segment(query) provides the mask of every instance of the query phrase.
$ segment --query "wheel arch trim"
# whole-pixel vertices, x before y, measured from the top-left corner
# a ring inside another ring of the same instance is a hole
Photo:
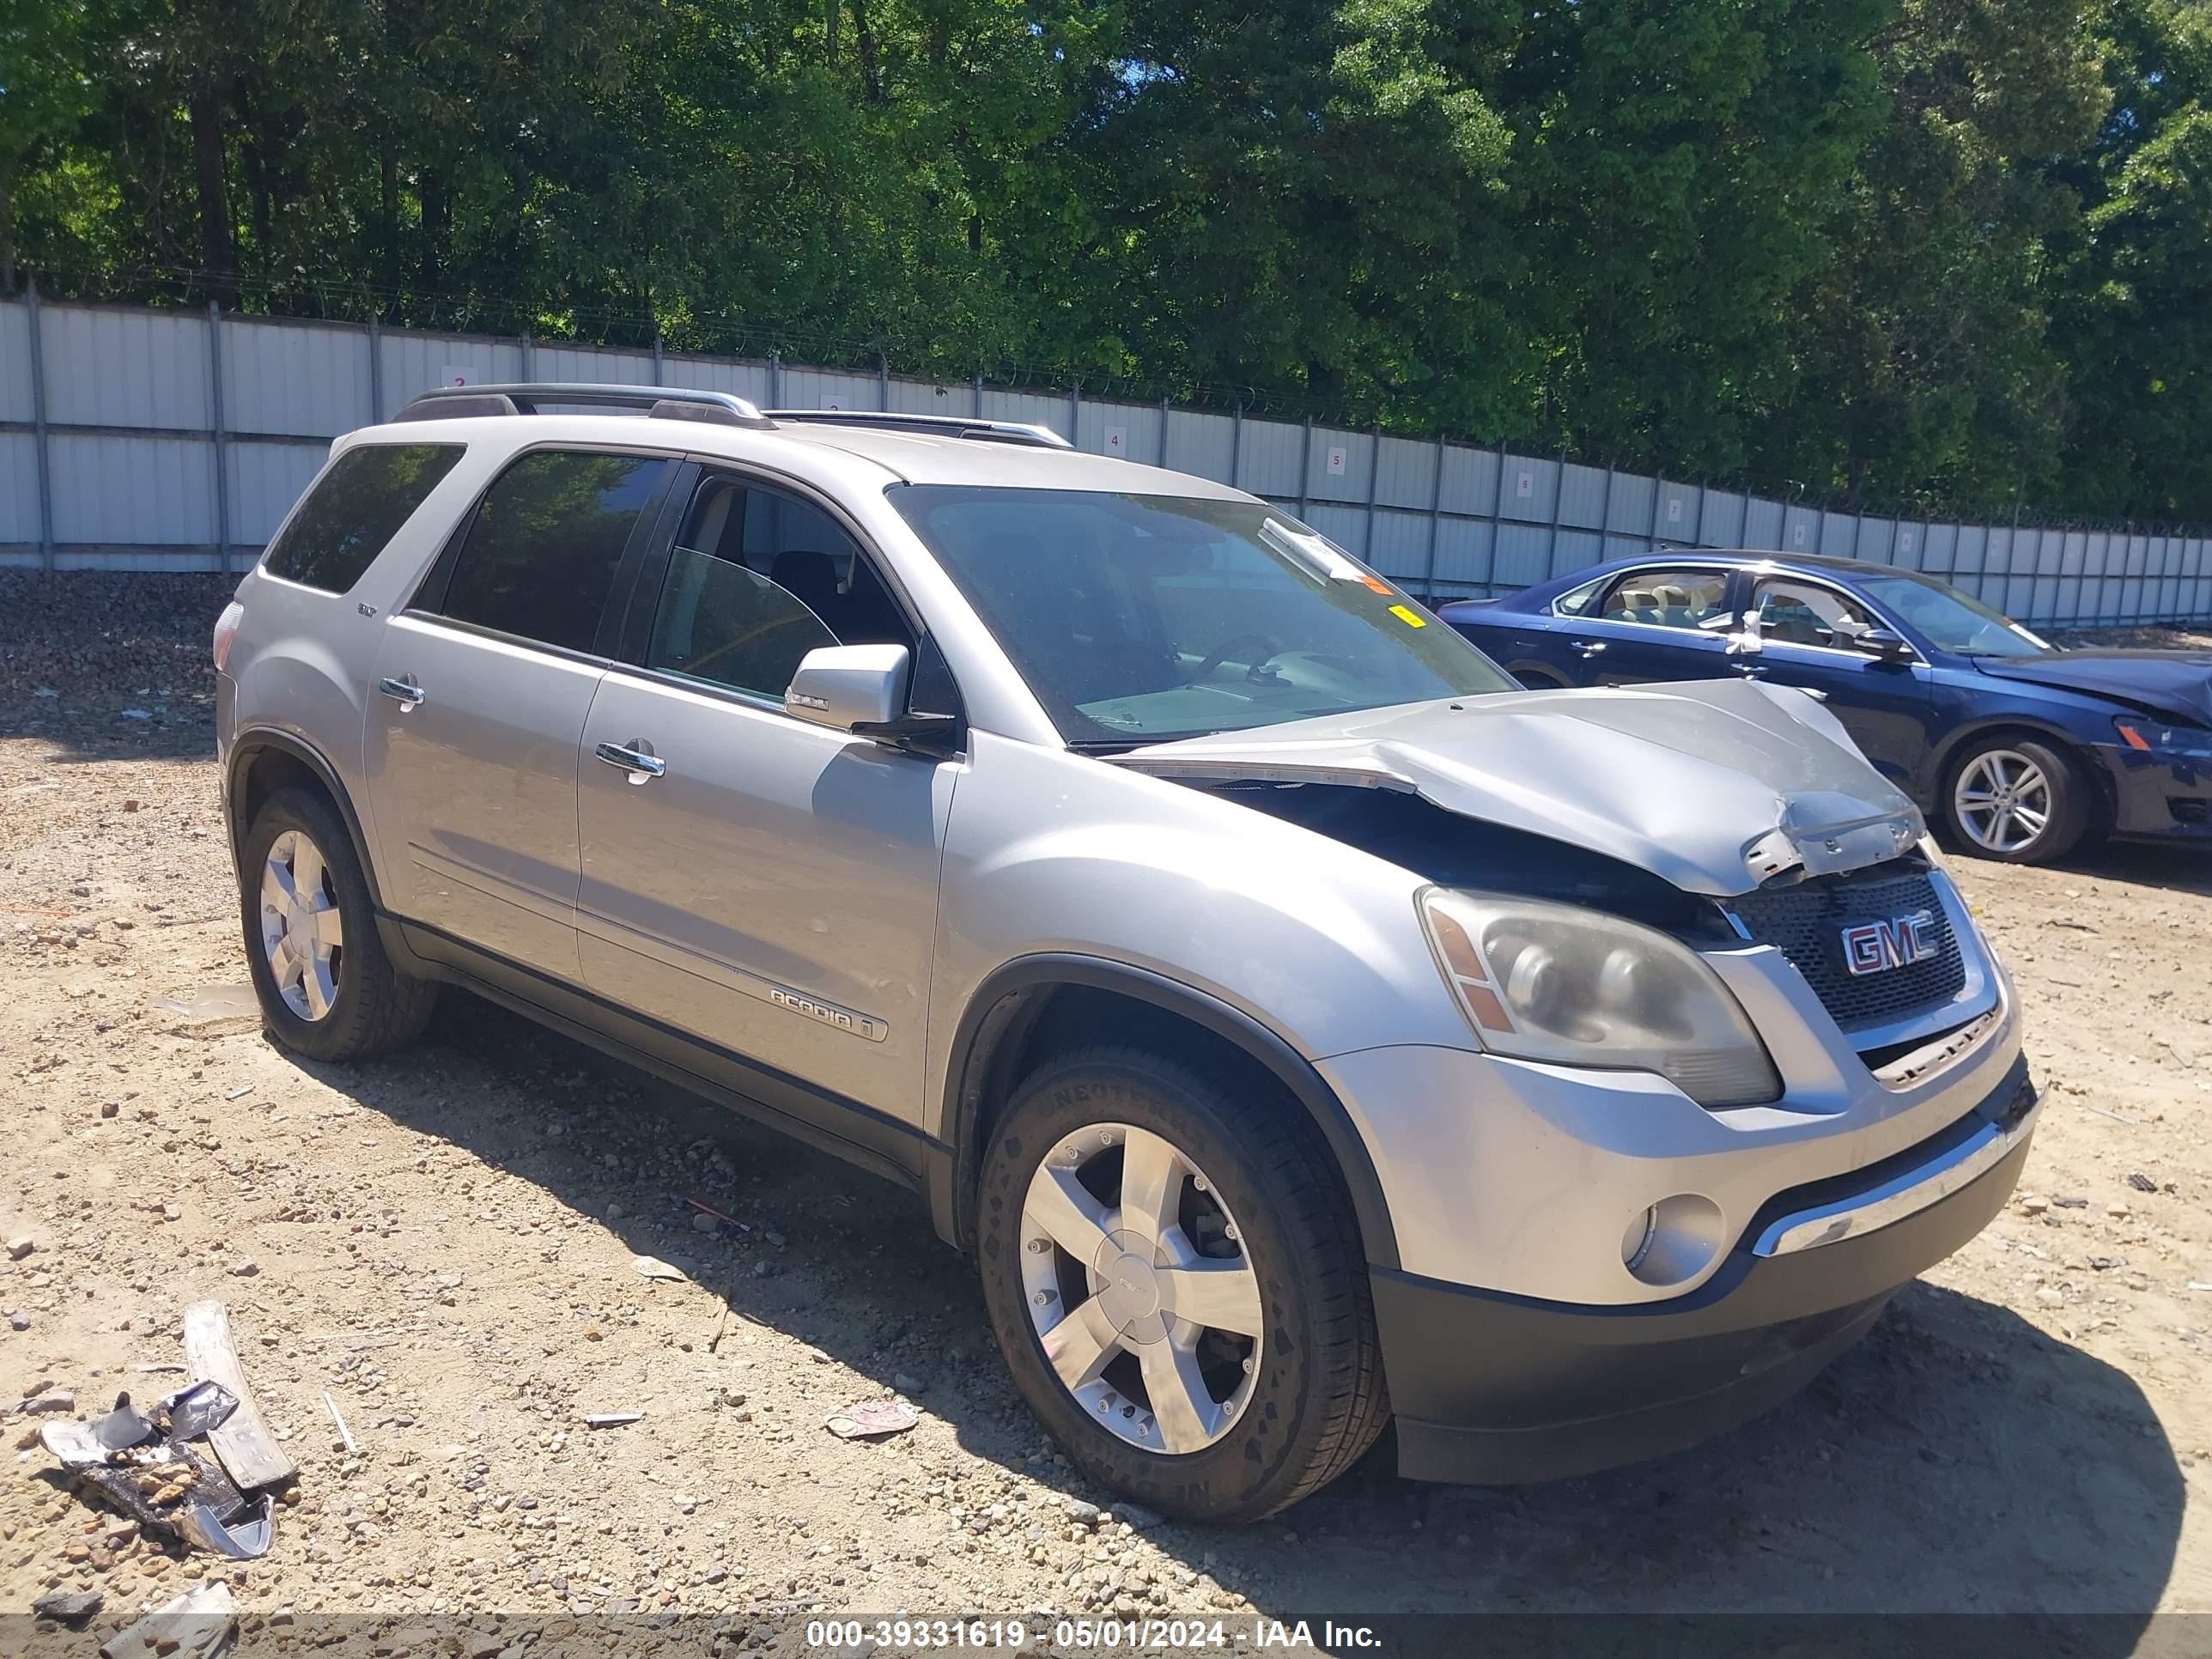
[[[945,1150],[927,1181],[939,1232],[962,1249],[971,1240],[983,1150],[976,1128],[993,1064],[1005,1042],[1020,1040],[1019,1012],[1033,994],[1078,986],[1121,994],[1188,1020],[1231,1044],[1267,1072],[1297,1100],[1322,1134],[1349,1194],[1370,1266],[1395,1268],[1399,1256],[1386,1199],[1371,1157],[1349,1113],[1311,1062],[1274,1028],[1218,997],[1158,972],[1107,957],[1053,951],[1017,957],[988,974],[968,1000],[956,1030],[946,1071],[938,1142]]]
[[[305,766],[316,777],[332,800],[344,824],[376,910],[382,912],[384,905],[374,864],[369,855],[367,837],[350,797],[329,760],[311,744],[294,734],[272,727],[249,727],[239,731],[230,744],[223,783],[225,812],[234,865],[237,865],[251,826],[243,817],[243,784],[254,760],[264,752],[275,750]]]

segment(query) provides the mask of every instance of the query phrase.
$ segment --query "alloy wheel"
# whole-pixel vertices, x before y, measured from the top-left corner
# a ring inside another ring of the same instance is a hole
[[[1022,1278],[1030,1317],[1049,1367],[1089,1417],[1133,1447],[1169,1455],[1197,1452],[1218,1442],[1233,1428],[1251,1399],[1261,1356],[1264,1322],[1259,1280],[1245,1239],[1212,1182],[1180,1148],[1152,1131],[1124,1123],[1100,1123],[1069,1133],[1049,1151],[1030,1179],[1021,1212]]]
[[[1954,786],[1954,804],[1959,824],[1966,835],[1979,847],[1994,853],[2016,854],[2033,845],[2048,830],[2053,809],[2051,783],[2041,767],[2024,754],[2009,749],[1995,749],[1974,757],[1962,769]]]
[[[326,1018],[336,999],[343,944],[343,921],[333,881],[321,850],[306,833],[289,829],[273,842],[266,856],[260,887],[260,933],[265,957],[274,983],[288,1008],[301,1019],[314,1023]]]

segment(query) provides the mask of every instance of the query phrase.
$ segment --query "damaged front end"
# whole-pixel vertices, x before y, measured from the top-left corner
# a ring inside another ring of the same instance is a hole
[[[1784,878],[1840,874],[1899,856],[1923,838],[1926,826],[1913,803],[1866,763],[1831,715],[1800,692],[1718,680],[1647,688],[1534,693],[1431,702],[1150,745],[1113,757],[1116,765],[1237,795],[1247,803],[1364,846],[1375,838],[1419,843],[1419,861],[1396,860],[1446,885],[1460,877],[1432,872],[1437,860],[1475,866],[1469,876],[1492,882],[1485,853],[1512,856],[1510,836],[1547,843],[1540,863],[1578,853],[1643,872],[1679,892],[1729,898]],[[1370,800],[1353,806],[1285,802],[1267,786],[1310,786],[1413,798],[1463,825],[1471,823],[1509,836],[1478,841]]]
[[[1920,813],[1862,757],[1825,710],[1802,695],[1734,681],[1464,700],[1142,748],[1115,757],[1119,764],[1185,783],[1385,860],[1424,881],[1424,924],[1484,1046],[1527,1048],[1525,1026],[1545,1023],[1534,991],[1516,987],[1497,957],[1545,964],[1571,1006],[1553,1011],[1570,1027],[1607,1002],[1604,962],[1636,960],[1648,977],[1665,965],[1666,951],[1655,941],[1572,940],[1571,916],[1504,918],[1494,950],[1471,915],[1438,944],[1437,905],[1568,906],[1647,928],[1698,953],[1773,947],[1870,1066],[1884,1065],[1987,1014],[1996,1001],[1996,975],[1957,895],[1927,851]],[[1675,1047],[1657,1037],[1604,1061],[1699,1078],[1686,1091],[1708,1106],[1775,1097],[1771,1072],[1744,1062],[1723,1078],[1713,1057],[1752,1048],[1738,1031],[1698,1034],[1674,1019]],[[1557,936],[1538,957],[1510,942],[1541,933]],[[1454,963],[1445,945],[1463,937],[1466,961]]]

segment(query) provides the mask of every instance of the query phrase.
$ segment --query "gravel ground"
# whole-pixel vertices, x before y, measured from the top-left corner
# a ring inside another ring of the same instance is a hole
[[[1472,1610],[2212,1610],[2211,1462],[2212,1191],[2212,860],[2165,849],[2106,848],[2056,871],[1954,866],[2021,984],[2035,1066],[2051,1098],[2019,1200],[1982,1237],[1902,1295],[1870,1338],[1790,1405],[1702,1449],[1643,1467],[1545,1487],[1474,1491],[1401,1483],[1379,1455],[1328,1492],[1264,1527],[1214,1533],[1109,1511],[1055,1455],[1005,1380],[968,1266],[937,1243],[921,1206],[861,1175],[463,996],[451,994],[419,1050],[357,1068],[302,1065],[268,1044],[252,1016],[185,1017],[162,1000],[246,983],[212,763],[206,641],[222,580],[0,575],[0,1103],[13,1137],[0,1181],[0,1233],[30,1245],[0,1276],[0,1389],[74,1390],[81,1412],[173,1387],[182,1308],[210,1296],[229,1302],[252,1383],[303,1471],[264,1560],[220,1565],[120,1539],[60,1485],[23,1419],[8,1427],[17,1468],[0,1488],[0,1611],[56,1589],[101,1590],[105,1630],[207,1575],[226,1578],[256,1620],[348,1611],[398,1626],[443,1612],[555,1618],[656,1609],[771,1621],[795,1612],[1301,1613]],[[898,1393],[921,1410],[915,1431],[876,1443],[836,1440],[822,1425],[836,1407]],[[634,1425],[592,1431],[583,1415],[642,1412]],[[641,1277],[640,1255],[677,1264],[681,1280]],[[359,1443],[338,1445],[325,1391]]]

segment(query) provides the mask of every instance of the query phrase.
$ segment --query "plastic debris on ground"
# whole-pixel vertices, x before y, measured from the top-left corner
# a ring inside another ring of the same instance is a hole
[[[272,1539],[273,1501],[266,1492],[253,1499],[240,1489],[213,1456],[188,1444],[220,1427],[237,1408],[238,1399],[219,1383],[204,1381],[174,1393],[146,1412],[135,1406],[126,1393],[118,1395],[113,1409],[96,1421],[52,1421],[41,1430],[40,1441],[82,1487],[91,1487],[149,1531],[232,1559],[250,1559],[265,1553]]]
[[[215,1659],[233,1646],[239,1629],[234,1599],[227,1585],[217,1582],[202,1584],[147,1615],[110,1638],[99,1649],[100,1659],[145,1659],[157,1654],[167,1659]]]
[[[825,1419],[825,1427],[842,1439],[875,1439],[910,1431],[920,1422],[917,1412],[904,1402],[891,1398],[863,1402],[840,1409]]]

